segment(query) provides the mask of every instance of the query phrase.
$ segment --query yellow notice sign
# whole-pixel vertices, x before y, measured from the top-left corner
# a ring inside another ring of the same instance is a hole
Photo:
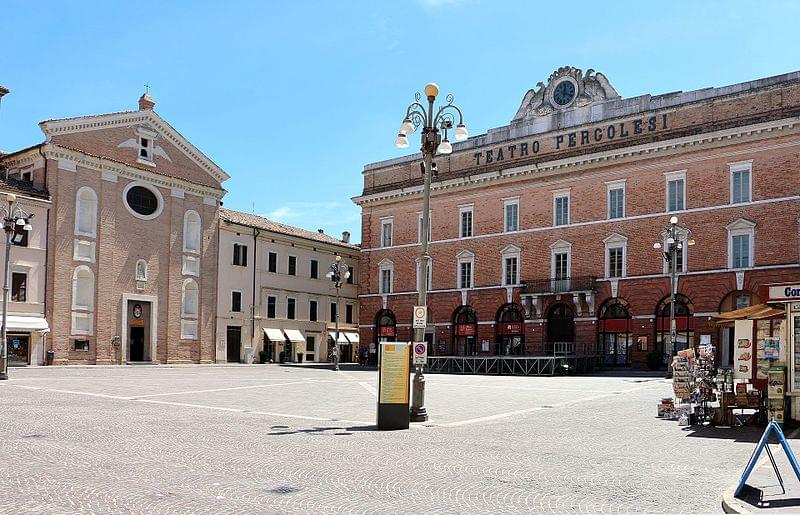
[[[379,404],[409,404],[409,376],[410,372],[409,365],[410,361],[409,344],[383,344],[381,351],[379,397]]]

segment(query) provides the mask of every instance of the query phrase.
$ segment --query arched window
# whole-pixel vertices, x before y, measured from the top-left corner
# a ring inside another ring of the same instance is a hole
[[[690,301],[684,296],[677,293],[675,301],[675,316],[676,336],[675,341],[670,343],[670,322],[671,304],[669,296],[665,297],[657,306],[656,343],[661,350],[664,357],[664,364],[670,363],[673,356],[679,351],[694,345],[694,319]]]
[[[598,334],[598,340],[600,351],[605,357],[605,364],[613,366],[624,366],[630,363],[629,349],[632,341],[631,336],[631,319],[627,306],[619,299],[611,299],[601,307],[599,315]]]
[[[454,314],[453,323],[453,340],[454,344],[450,354],[466,356],[476,355],[480,350],[476,344],[477,337],[478,319],[476,314],[472,307],[467,305],[463,305],[458,308]]]
[[[183,236],[184,246],[184,252],[188,252],[199,253],[201,245],[201,220],[199,215],[196,211],[190,210],[185,213],[184,220]]]
[[[183,284],[182,303],[182,316],[190,318],[196,318],[199,311],[199,289],[197,283],[192,279],[186,279]]]
[[[376,317],[376,325],[378,329],[377,333],[378,341],[395,341],[396,333],[396,318],[392,311],[388,309],[384,309],[379,312]]]
[[[78,266],[73,273],[73,293],[72,310],[78,310],[93,311],[94,301],[94,275],[91,269],[86,266]]]
[[[83,265],[76,267],[73,273],[72,296],[72,323],[71,334],[82,335],[93,335],[94,287],[95,279],[93,271],[87,266]]]
[[[78,190],[76,197],[75,216],[75,234],[85,236],[96,237],[97,213],[97,196],[94,190],[89,187],[83,187]]]
[[[498,311],[496,328],[498,344],[496,345],[495,354],[504,355],[521,355],[525,353],[524,336],[524,318],[522,309],[519,305],[512,303],[503,305]]]

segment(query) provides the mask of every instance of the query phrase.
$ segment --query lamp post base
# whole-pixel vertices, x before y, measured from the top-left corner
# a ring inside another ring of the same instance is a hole
[[[424,405],[425,389],[425,379],[422,373],[422,368],[417,365],[413,381],[412,394],[412,404],[410,412],[410,422],[424,422],[428,420],[428,416],[427,411]]]

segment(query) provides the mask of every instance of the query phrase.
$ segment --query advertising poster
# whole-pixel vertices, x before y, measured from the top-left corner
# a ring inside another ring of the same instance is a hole
[[[734,369],[733,371],[734,379],[743,379],[750,380],[754,377],[753,364],[753,358],[755,350],[752,340],[753,320],[736,320],[734,328]]]
[[[383,344],[380,367],[379,404],[398,404],[402,403],[409,404],[409,345],[405,342],[395,344]]]

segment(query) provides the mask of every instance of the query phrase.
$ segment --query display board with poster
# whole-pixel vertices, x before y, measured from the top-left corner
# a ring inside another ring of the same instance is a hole
[[[751,380],[754,375],[753,366],[755,349],[752,340],[753,324],[753,320],[736,320],[734,327],[734,379],[747,380]]]
[[[800,315],[793,315],[793,326],[794,348],[793,364],[794,368],[794,390],[796,391],[800,390]]]
[[[381,342],[378,382],[378,392],[377,425],[379,430],[408,429],[410,421],[409,408],[410,368],[410,343],[393,343]]]

